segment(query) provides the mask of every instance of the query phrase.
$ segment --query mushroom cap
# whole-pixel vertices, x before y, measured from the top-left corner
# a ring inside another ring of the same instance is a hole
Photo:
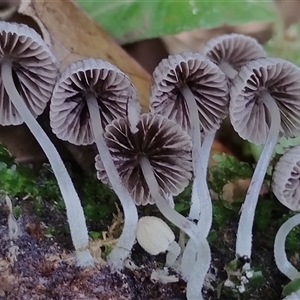
[[[150,110],[151,112],[163,115],[177,122],[186,131],[190,132],[191,126],[188,109],[186,102],[180,91],[181,87],[188,86],[192,92],[197,103],[201,130],[205,132],[215,132],[219,127],[222,120],[227,116],[229,99],[228,81],[224,73],[212,62],[203,55],[197,53],[187,52],[180,54],[170,55],[167,59],[163,59],[156,68],[153,73],[150,97]]]
[[[192,160],[191,155],[192,145],[190,136],[180,128],[178,124],[162,116],[148,113],[142,115],[137,125],[138,131],[135,135],[130,131],[128,122],[124,119],[118,119],[106,126],[104,137],[109,148],[111,155],[122,181],[130,193],[137,205],[141,205],[154,204],[155,202],[151,195],[139,163],[140,156],[146,156],[154,170],[154,174],[163,193],[170,195],[177,195],[182,192],[189,182],[192,177]],[[98,179],[111,186],[99,154],[97,155],[95,164]]]
[[[175,240],[175,236],[173,232],[169,226],[165,222],[159,218],[152,216],[146,216],[140,218],[138,223],[137,234],[137,240],[141,247],[151,255],[158,255],[158,254],[166,251],[171,243]]]
[[[138,103],[137,93],[128,76],[115,66],[108,62],[100,59],[94,59],[90,58],[79,61],[76,61],[66,68],[57,82],[53,92],[50,107],[50,124],[54,133],[61,139],[77,145],[88,145],[94,143],[94,137],[88,107],[84,97],[90,93],[94,95],[98,102],[98,108],[100,111],[101,119],[103,128],[114,119],[125,117],[128,113],[129,108],[132,108],[132,103]],[[136,114],[130,113],[133,119]],[[140,107],[139,105],[134,108]]]
[[[256,144],[265,144],[271,123],[271,117],[269,111],[261,99],[261,94],[265,92],[269,93],[275,101],[280,111],[281,121],[280,133],[287,137],[294,137],[299,135],[300,131],[300,68],[285,60],[276,58],[265,58],[254,60],[243,66],[238,74],[233,81],[230,94],[231,98],[229,109],[229,113],[232,125],[236,132],[244,139]]]
[[[12,65],[12,71],[16,88],[30,111],[35,118],[43,113],[48,101],[50,100],[57,77],[58,71],[55,58],[46,44],[38,33],[26,25],[22,24],[11,23],[0,21],[0,63],[4,60],[9,61]],[[0,124],[5,126],[8,125],[18,125],[23,123],[23,120],[18,112],[10,100],[2,81],[2,75],[0,75]]]
[[[266,57],[266,53],[263,48],[255,38],[241,34],[226,34],[212,39],[208,41],[202,51],[202,53],[208,57],[214,63],[219,66],[222,64],[228,64],[237,71],[250,60]]]
[[[288,149],[280,158],[276,165],[275,164],[275,171],[274,169],[272,185],[273,192],[278,200],[285,206],[294,211],[300,211],[300,145]]]

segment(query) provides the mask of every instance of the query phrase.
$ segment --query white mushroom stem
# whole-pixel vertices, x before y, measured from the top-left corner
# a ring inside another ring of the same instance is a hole
[[[161,212],[166,218],[191,237],[190,238],[183,255],[182,262],[182,269],[183,275],[187,275],[185,280],[188,280],[187,289],[187,300],[197,299],[202,300],[202,285],[203,287],[205,277],[210,266],[211,256],[209,244],[199,228],[195,224],[191,222],[174,210],[168,205],[166,199],[161,194],[161,190],[155,177],[152,166],[146,157],[141,157],[139,161],[144,177],[148,185],[151,195],[155,201],[157,206]]]
[[[203,141],[200,161],[201,161],[202,172],[204,180],[205,189],[201,192],[203,198],[200,204],[200,217],[197,225],[199,229],[201,229],[205,237],[207,237],[210,231],[212,224],[212,212],[213,210],[212,205],[212,201],[211,197],[207,183],[207,174],[208,166],[210,155],[211,150],[215,135],[215,133],[211,134],[205,134]],[[210,215],[208,217],[204,214],[209,211]]]
[[[288,235],[294,227],[298,226],[300,223],[300,214],[298,214],[292,217],[282,224],[276,235],[274,245],[274,251],[275,261],[278,268],[281,272],[291,280],[293,280],[299,277],[299,273],[295,267],[290,263],[287,257],[285,249],[285,245],[286,239]]]
[[[206,225],[210,229],[212,222],[212,206],[208,188],[205,174],[202,170],[207,169],[202,165],[201,154],[202,156],[201,135],[200,121],[199,119],[198,106],[194,97],[194,96],[189,87],[184,87],[180,90],[185,99],[188,109],[190,117],[191,127],[191,136],[193,144],[192,152],[193,166],[195,178],[194,179],[192,194],[192,202],[189,216],[193,215],[198,221],[199,217],[200,209],[203,217],[203,221]],[[192,211],[195,207],[199,209],[194,212]]]
[[[181,248],[177,242],[175,241],[174,241],[168,246],[167,250],[168,252],[166,256],[166,266],[170,266],[169,267],[173,266],[176,260],[179,256],[181,252]]]
[[[13,213],[13,209],[11,199],[7,195],[5,196],[6,204],[9,208],[8,225],[8,234],[10,239],[13,240],[17,238],[21,235],[21,231],[17,221],[14,216]]]
[[[271,124],[268,135],[256,167],[244,202],[242,206],[241,214],[238,226],[236,248],[236,255],[251,257],[252,241],[252,231],[255,213],[256,208],[261,187],[270,161],[273,153],[274,148],[278,140],[281,120],[279,110],[275,100],[271,97],[269,93],[265,92],[260,97],[269,111],[271,118]],[[245,268],[250,268],[249,264],[245,264]]]
[[[229,63],[224,62],[219,65],[220,70],[230,79],[232,80],[238,73]]]
[[[201,175],[197,173],[201,170],[197,166],[200,165],[201,153],[201,132],[200,123],[199,119],[198,106],[195,99],[193,94],[189,87],[185,86],[180,91],[184,98],[185,98],[187,107],[189,112],[191,127],[191,136],[193,144],[192,152],[193,164],[194,171],[196,176]]]
[[[197,240],[189,240],[183,253],[181,265],[183,275],[188,282],[187,285],[187,299],[203,299],[201,290],[204,283],[205,277],[210,267],[211,257],[210,248],[206,238],[210,230],[212,222],[212,205],[206,178],[206,173],[210,150],[209,144],[211,141],[211,137],[206,139],[205,148],[205,153],[203,159],[201,159],[203,148],[201,145],[201,132],[198,107],[193,94],[188,87],[183,87],[181,92],[185,99],[189,111],[191,126],[191,136],[193,144],[192,155],[194,171],[195,175],[192,192],[192,205],[190,211],[190,215],[195,214],[195,219],[199,219],[199,212],[201,215],[197,225]],[[198,211],[192,211],[196,207],[198,207]],[[204,226],[204,230],[200,226]]]
[[[46,155],[50,163],[57,180],[61,192],[66,206],[66,210],[72,241],[76,251],[77,264],[82,267],[94,265],[94,261],[88,249],[89,238],[84,214],[81,203],[70,177],[59,154],[51,141],[29,110],[25,104],[22,98],[19,94],[15,86],[12,75],[12,67],[11,63],[3,60],[1,68],[2,78],[5,89],[11,101],[38,142]]]
[[[138,222],[138,218],[137,209],[133,200],[129,192],[122,182],[119,174],[116,168],[106,143],[103,136],[104,132],[102,126],[101,117],[97,100],[93,94],[89,93],[86,97],[87,104],[89,111],[92,128],[96,144],[101,160],[103,164],[111,185],[116,194],[119,198],[124,212],[124,225],[122,233],[118,240],[117,244],[109,255],[108,260],[113,268],[117,270],[122,268],[124,262],[131,250],[135,241]]]
[[[206,179],[207,177],[207,172],[210,154],[215,135],[215,133],[211,134],[205,134],[204,137],[201,152],[200,163],[202,170],[202,174],[204,174],[205,182],[202,183],[205,187],[204,191],[196,192],[197,186],[196,184],[193,185],[192,190],[192,201],[189,216],[190,219],[195,219],[199,220],[198,223],[198,227],[202,229],[203,234],[207,237],[211,227],[212,221],[212,202],[207,183]],[[198,194],[202,194],[202,199],[195,201]],[[205,215],[205,212],[211,212],[211,218]]]
[[[182,259],[181,268],[182,274],[184,278],[187,282],[187,291],[186,295],[188,300],[192,300],[196,299],[202,300],[202,290],[205,280],[208,271],[209,271],[211,259],[211,253],[209,245],[207,241],[203,235],[200,235],[197,241],[190,239],[186,246]]]
[[[161,213],[171,222],[176,226],[187,234],[191,238],[197,240],[197,226],[186,218],[173,209],[168,203],[166,197],[162,196],[162,192],[156,179],[154,173],[153,169],[147,157],[143,156],[139,160],[140,165],[145,179],[149,188],[150,193],[156,204]]]

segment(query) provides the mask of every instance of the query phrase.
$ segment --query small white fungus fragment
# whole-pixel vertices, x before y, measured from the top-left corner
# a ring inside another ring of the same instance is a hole
[[[125,259],[124,263],[124,267],[129,269],[132,270],[138,270],[139,268],[131,259],[127,258],[128,259]]]
[[[228,279],[224,282],[224,286],[230,288],[234,288],[235,286],[235,284],[230,280]]]
[[[246,291],[245,287],[243,283],[242,282],[240,286],[238,286],[238,290],[240,294],[241,292],[241,294],[245,292]]]
[[[247,276],[241,276],[241,282],[244,284],[248,283],[250,281],[245,277]]]
[[[253,273],[255,272],[251,271],[247,271],[246,273],[246,277],[249,279],[253,277]]]
[[[163,268],[165,269],[159,269],[153,270],[150,278],[153,283],[160,282],[164,284],[178,282],[179,280],[179,278],[174,275],[169,275],[169,271],[167,267]]]

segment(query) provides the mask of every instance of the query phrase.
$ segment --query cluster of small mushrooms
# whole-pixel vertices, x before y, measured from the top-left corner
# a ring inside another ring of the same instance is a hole
[[[207,183],[208,161],[214,137],[223,119],[229,115],[232,125],[242,139],[264,146],[250,185],[242,210],[237,234],[236,255],[251,257],[253,222],[260,189],[275,146],[280,136],[293,137],[300,135],[300,69],[288,61],[269,57],[255,39],[237,34],[224,35],[209,41],[201,53],[186,53],[171,55],[157,66],[152,77],[149,112],[142,114],[136,90],[128,76],[109,62],[90,58],[74,62],[59,75],[56,59],[39,34],[26,25],[0,22],[1,91],[0,103],[2,115],[0,125],[18,125],[24,122],[38,141],[48,158],[58,182],[64,200],[77,263],[81,267],[94,266],[94,260],[88,248],[89,238],[82,206],[69,175],[56,149],[37,121],[37,116],[41,115],[50,100],[50,125],[56,136],[62,140],[78,145],[96,144],[99,153],[94,160],[98,179],[112,188],[120,200],[124,214],[124,227],[116,245],[108,257],[109,264],[115,270],[121,269],[136,240],[152,255],[169,250],[166,265],[177,269],[187,281],[187,299],[203,299],[202,287],[211,262],[210,248],[207,239],[212,223],[212,203]],[[273,190],[278,199],[292,210],[299,210],[300,184],[300,147],[295,147],[284,154],[275,168]],[[292,280],[299,277],[297,270],[287,261],[284,244],[288,232],[300,222],[300,216],[296,215],[285,223],[278,232],[275,243],[275,256],[279,269]],[[165,222],[155,217],[142,217],[139,222],[136,205],[156,204],[163,216],[189,237],[188,242],[177,245],[174,234]],[[193,179],[190,213],[187,218],[175,211],[173,198],[184,190]]]

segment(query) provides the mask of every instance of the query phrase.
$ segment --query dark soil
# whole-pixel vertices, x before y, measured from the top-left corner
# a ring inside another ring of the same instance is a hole
[[[0,299],[7,300],[26,299],[30,300],[41,299],[68,299],[72,300],[83,299],[123,300],[128,299],[136,300],[143,299],[169,299],[180,300],[185,299],[185,282],[181,280],[175,284],[154,283],[149,279],[153,269],[161,268],[164,257],[152,257],[143,252],[140,247],[136,246],[132,254],[133,261],[141,268],[137,270],[125,269],[121,272],[111,273],[109,267],[99,264],[94,268],[82,270],[74,266],[72,254],[69,249],[70,241],[63,236],[53,239],[44,236],[40,217],[33,217],[25,213],[18,221],[23,232],[21,236],[14,241],[8,240],[7,223],[7,215],[2,208],[0,216]],[[51,226],[56,222],[59,228],[65,223],[59,214],[55,215],[53,211],[49,211],[50,206],[46,206],[43,215],[51,216]],[[27,211],[29,207],[24,207],[23,211]]]
[[[164,255],[155,257],[148,255],[136,244],[132,253],[132,261],[141,268],[134,270],[125,268],[122,272],[111,273],[109,267],[100,264],[93,268],[82,270],[73,265],[72,247],[69,236],[64,230],[58,231],[58,235],[54,238],[45,236],[44,224],[58,228],[66,228],[66,220],[64,214],[54,210],[50,204],[45,203],[43,210],[39,211],[38,216],[34,216],[32,203],[27,200],[18,202],[23,211],[23,216],[18,221],[23,232],[19,238],[13,241],[8,239],[7,230],[7,210],[0,206],[0,300],[25,300],[46,299],[69,300],[84,299],[123,300],[127,299],[134,300],[158,299],[169,300],[185,300],[185,282],[181,279],[175,283],[153,283],[150,278],[152,271],[163,267]],[[266,233],[254,232],[254,248],[252,265],[260,267],[266,279],[263,286],[249,296],[239,299],[256,300],[273,300],[280,299],[282,288],[287,282],[277,269],[273,259],[272,241],[266,243]],[[219,282],[226,279],[226,273],[223,269],[224,265],[234,258],[235,242],[237,219],[217,231],[217,237],[212,243],[213,266],[217,273],[217,280],[211,284],[216,287]],[[206,290],[207,299],[217,299],[216,291]],[[268,234],[273,236],[277,229],[270,228]],[[222,295],[221,300],[237,299]]]
[[[273,256],[273,241],[270,237],[268,238],[265,233],[266,233],[273,237],[278,229],[270,228],[267,232],[261,233],[254,230],[253,239],[253,249],[251,265],[254,267],[258,267],[262,272],[265,279],[264,284],[258,289],[251,293],[251,297],[248,295],[241,295],[241,299],[248,300],[277,300],[282,299],[281,294],[283,286],[289,282],[288,279],[283,276],[277,268]],[[228,274],[223,269],[224,265],[234,259],[236,236],[238,221],[238,219],[232,221],[224,228],[218,232],[218,236],[211,246],[213,260],[213,264],[220,270],[218,280],[226,280]],[[232,300],[237,298],[223,296],[219,299],[228,300]],[[210,299],[217,299],[216,294]]]

